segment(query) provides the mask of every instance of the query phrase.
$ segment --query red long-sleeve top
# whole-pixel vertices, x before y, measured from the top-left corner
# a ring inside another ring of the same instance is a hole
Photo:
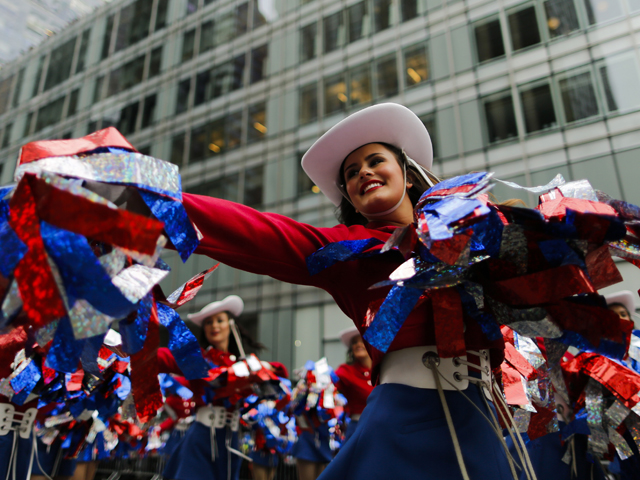
[[[193,393],[193,397],[187,401],[172,400],[176,403],[169,406],[173,408],[178,407],[177,412],[179,419],[194,414],[195,410],[200,407],[207,405],[203,398],[207,384],[205,380],[200,379],[188,380],[182,377],[183,373],[180,369],[171,351],[166,346],[158,349],[157,361],[159,373],[171,373],[181,376],[175,379],[184,386],[190,389]],[[203,351],[203,356],[219,366],[229,367],[235,363],[236,357],[232,354],[209,347],[207,350]],[[274,372],[277,376],[286,377],[288,376],[287,368],[282,364],[278,362],[269,362]],[[180,402],[189,412],[181,412],[185,415],[180,415]],[[221,405],[223,401],[214,399],[214,405]]]
[[[346,262],[339,262],[311,277],[307,269],[306,258],[320,248],[334,242],[375,238],[385,242],[397,227],[378,222],[364,226],[350,226],[340,225],[330,228],[317,228],[278,214],[259,212],[247,206],[215,198],[185,193],[182,200],[190,218],[197,226],[204,236],[196,252],[213,258],[235,268],[258,274],[264,274],[285,282],[318,287],[328,292],[345,314],[353,320],[362,335],[367,329],[363,324],[369,305],[384,300],[390,288],[368,289],[375,283],[385,280],[404,260],[401,254],[395,251]],[[415,307],[390,345],[389,352],[406,348],[436,344],[431,303],[429,299]],[[502,338],[490,343],[475,320],[465,316],[465,341],[468,350],[492,349],[491,362],[494,367],[502,362],[504,343]],[[373,378],[377,380],[379,365],[385,354],[365,344],[373,363]]]
[[[358,363],[351,364],[343,364],[338,367],[335,372],[339,379],[337,386],[339,392],[345,396],[348,402],[345,409],[350,415],[361,414],[365,407],[367,399],[373,388],[370,369]]]
[[[200,379],[190,380],[183,379],[179,382],[190,389],[193,393],[193,397],[189,400],[190,410],[199,408],[206,405],[203,398],[207,384],[206,381]],[[158,355],[157,357],[159,373],[172,373],[182,376],[183,374],[178,365],[171,351],[167,348],[163,347],[158,349]],[[204,356],[214,362],[216,365],[230,367],[235,361],[235,357],[226,352],[222,352],[213,348],[210,348],[203,352]]]

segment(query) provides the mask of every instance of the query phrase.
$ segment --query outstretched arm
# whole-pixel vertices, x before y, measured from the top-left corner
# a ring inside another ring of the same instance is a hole
[[[258,274],[265,274],[286,282],[300,284],[316,284],[310,278],[306,265],[306,258],[320,248],[330,243],[348,239],[367,238],[372,235],[365,227],[348,227],[341,225],[331,228],[318,228],[301,223],[282,215],[271,213],[263,213],[249,207],[226,200],[186,193],[183,197],[183,202],[191,220],[196,224],[204,236],[196,253],[207,255],[232,267]]]

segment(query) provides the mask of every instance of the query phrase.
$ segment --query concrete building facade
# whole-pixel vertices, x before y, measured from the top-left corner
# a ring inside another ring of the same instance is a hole
[[[588,178],[595,187],[634,203],[640,203],[636,182],[640,175],[640,2],[636,0],[358,0],[120,0],[108,4],[8,65],[0,74],[0,181],[10,183],[20,144],[37,139],[78,137],[113,124],[141,151],[180,165],[185,190],[234,200],[318,226],[334,226],[333,207],[314,187],[298,166],[301,156],[317,137],[348,114],[372,103],[395,101],[412,108],[423,120],[435,141],[435,174],[449,176],[477,170],[493,170],[498,178],[530,186],[544,184],[560,172],[567,180]],[[270,350],[262,357],[282,361],[290,368],[325,355],[335,366],[345,358],[337,333],[351,323],[324,292],[313,288],[289,285],[222,266],[186,312],[232,293],[243,296],[247,306],[243,321]],[[183,265],[175,255],[165,257],[174,271],[163,287],[167,292],[214,262],[199,256]],[[640,285],[640,276],[623,266],[626,287],[635,292]],[[523,196],[519,191],[500,186],[494,191],[499,198]],[[524,194],[523,199],[532,205],[535,199]]]

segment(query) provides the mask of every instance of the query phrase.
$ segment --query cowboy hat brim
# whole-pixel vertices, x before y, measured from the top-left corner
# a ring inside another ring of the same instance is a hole
[[[411,110],[401,105],[393,103],[384,103],[366,108],[351,115],[338,123],[317,140],[302,157],[302,167],[313,182],[337,207],[341,203],[342,197],[339,174],[342,163],[349,154],[366,144],[375,143],[387,143],[405,151],[408,156],[424,168],[431,170],[433,159],[432,142],[424,124]]]
[[[226,311],[230,313],[235,317],[239,317],[243,311],[244,305],[243,301],[238,295],[230,295],[223,299],[223,300],[210,303],[204,307],[197,313],[188,315],[187,318],[195,324],[200,326],[205,318],[218,313]]]
[[[635,313],[635,300],[634,296],[632,292],[627,290],[616,292],[611,294],[605,295],[607,305],[616,304],[622,304],[626,308],[630,315]]]
[[[359,335],[360,335],[360,333],[356,327],[354,326],[341,331],[339,335],[341,340],[344,345],[348,348],[351,346],[351,342],[353,338]]]

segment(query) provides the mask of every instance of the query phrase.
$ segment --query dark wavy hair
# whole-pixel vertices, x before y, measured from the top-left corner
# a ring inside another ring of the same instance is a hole
[[[229,321],[234,320],[236,326],[237,326],[240,337],[243,344],[248,353],[252,352],[257,353],[267,349],[265,345],[253,338],[250,334],[237,320],[230,312],[226,311]],[[229,345],[228,349],[230,353],[234,355],[238,358],[240,357],[240,351],[235,340],[235,338],[232,331],[230,331]],[[206,338],[203,326],[200,331],[199,340],[200,344],[203,348],[207,348],[210,345]]]
[[[378,143],[393,153],[399,165],[402,167],[406,164],[406,179],[414,185],[408,190],[407,194],[410,199],[414,207],[423,193],[430,187],[415,167],[407,162],[403,151],[395,146],[385,143],[380,142]],[[339,222],[347,226],[358,225],[365,225],[369,222],[362,214],[358,213],[351,203],[343,196],[340,205],[336,208],[335,215]],[[439,183],[439,179],[429,171],[423,167],[419,167],[430,179],[434,184]],[[341,185],[345,183],[344,174],[343,170],[344,160],[339,171]]]

